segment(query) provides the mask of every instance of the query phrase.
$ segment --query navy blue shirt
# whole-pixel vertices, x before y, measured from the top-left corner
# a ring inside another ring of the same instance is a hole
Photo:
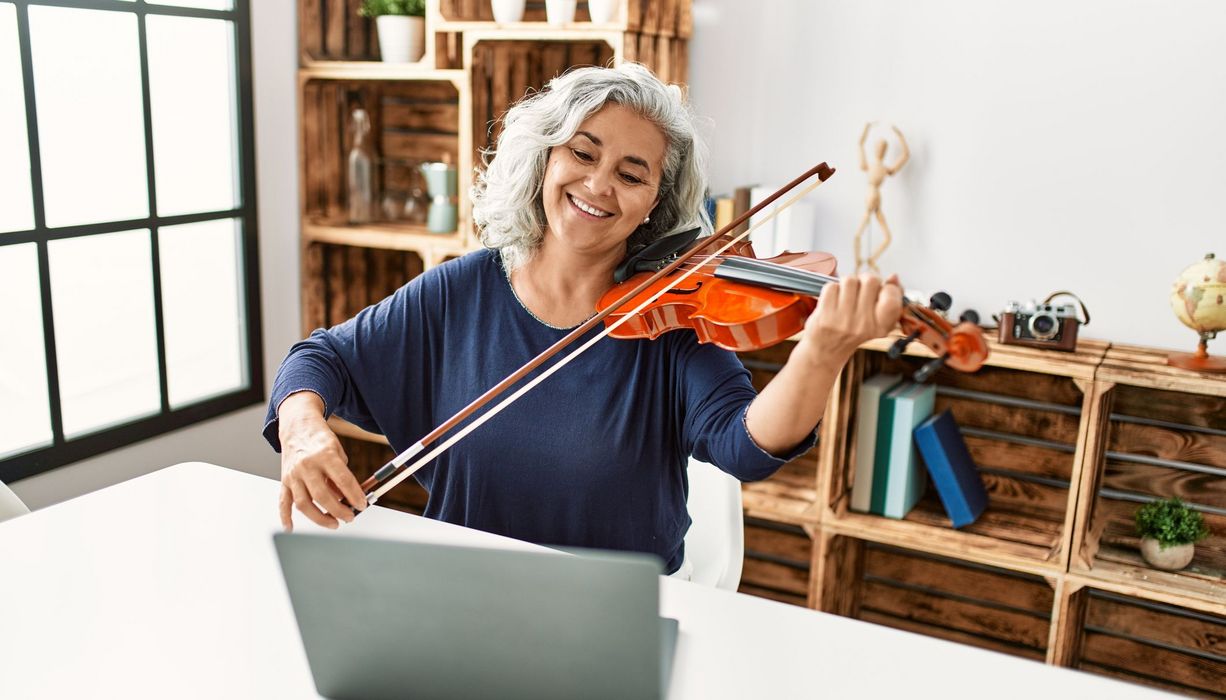
[[[673,331],[655,340],[603,339],[414,475],[430,494],[425,516],[541,544],[638,551],[660,555],[671,573],[683,561],[683,538],[688,528],[686,464],[691,453],[744,481],[762,479],[813,444],[813,435],[784,458],[772,456],[754,444],[744,424],[745,410],[756,395],[745,369],[733,352],[698,343],[692,331]],[[263,434],[279,452],[275,409],[286,396],[303,388],[317,393],[325,402],[325,416],[334,413],[365,429],[385,435],[398,454],[567,333],[540,322],[519,303],[494,251],[482,250],[430,270],[354,318],[294,345],[277,373]]]

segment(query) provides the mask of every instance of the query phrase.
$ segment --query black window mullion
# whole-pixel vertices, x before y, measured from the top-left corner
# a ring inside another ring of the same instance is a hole
[[[27,134],[35,231],[45,231],[45,211],[35,91],[32,61],[32,50],[28,10],[28,6],[19,3],[16,7],[19,49],[21,60],[25,98]],[[37,248],[45,356],[45,369],[48,388],[48,400],[54,446],[62,445],[65,441],[63,429],[51,289],[50,284],[48,240],[39,237],[36,241]]]
[[[249,0],[234,0],[235,17],[234,28],[236,39],[235,48],[237,52],[235,89],[240,121],[238,149],[238,162],[243,168],[239,206],[244,215],[240,218],[243,256],[244,309],[246,318],[246,341],[248,377],[251,388],[262,393],[264,381],[263,354],[261,337],[262,319],[260,299],[260,279],[258,265],[258,231],[256,211],[256,169],[255,160],[253,92],[252,83],[253,76]],[[250,124],[252,128],[242,128],[241,124]]]
[[[160,262],[159,232],[157,206],[155,168],[151,106],[151,87],[149,81],[149,68],[147,30],[147,16],[141,7],[137,12],[139,58],[142,86],[142,107],[145,126],[144,130],[147,179],[148,210],[151,221],[149,229],[151,257],[155,331],[160,399],[160,410],[163,414],[169,412],[168,383]]]

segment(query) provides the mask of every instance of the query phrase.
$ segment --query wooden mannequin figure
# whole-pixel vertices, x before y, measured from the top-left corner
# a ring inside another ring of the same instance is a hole
[[[884,162],[888,144],[884,138],[878,141],[875,148],[875,162],[870,165],[865,156],[864,145],[873,122],[865,124],[859,144],[861,170],[868,173],[869,188],[866,199],[866,210],[855,235],[854,242],[856,261],[855,271],[859,273],[866,262],[861,253],[861,239],[871,217],[875,217],[883,232],[883,239],[867,260],[868,268],[875,273],[879,272],[877,261],[891,242],[891,234],[881,209],[880,187],[886,177],[896,174],[909,160],[909,148],[902,134],[896,126],[890,126],[897,136],[902,149],[902,155],[894,165],[886,166]]]

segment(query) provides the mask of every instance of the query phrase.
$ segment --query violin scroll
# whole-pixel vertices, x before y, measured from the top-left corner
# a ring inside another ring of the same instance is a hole
[[[908,301],[904,303],[900,326],[905,336],[894,343],[888,353],[891,358],[898,358],[911,342],[919,341],[937,355],[913,375],[916,382],[924,382],[945,365],[962,372],[974,372],[986,362],[989,352],[986,339],[977,324],[967,318],[956,324],[952,324],[937,311],[949,309],[950,300],[947,294],[939,293],[933,296],[931,308]]]

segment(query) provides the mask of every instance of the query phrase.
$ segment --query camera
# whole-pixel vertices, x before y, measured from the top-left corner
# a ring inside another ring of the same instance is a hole
[[[1075,351],[1078,328],[1080,324],[1076,307],[1070,304],[1037,304],[1032,301],[1026,305],[1010,302],[1000,316],[999,331],[999,343],[1026,346],[1071,352]]]

